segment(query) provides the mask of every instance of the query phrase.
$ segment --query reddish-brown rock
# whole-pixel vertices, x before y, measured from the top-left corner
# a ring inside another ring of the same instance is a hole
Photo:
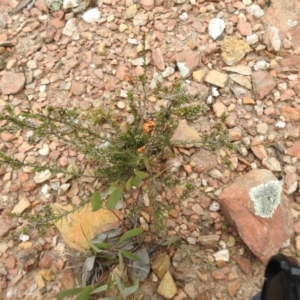
[[[281,60],[280,62],[280,66],[283,67],[294,69],[296,68],[300,68],[300,56],[296,55],[291,55],[293,56],[290,56],[286,58]]]
[[[288,100],[292,100],[292,99],[295,95],[295,94],[294,90],[290,89],[288,89],[284,91],[283,92],[280,97],[280,100],[283,101]]]
[[[271,256],[277,253],[285,241],[291,237],[293,231],[291,210],[287,198],[282,194],[280,203],[271,218],[263,218],[254,214],[254,207],[249,194],[250,189],[257,186],[276,179],[272,172],[268,170],[261,169],[251,171],[247,174],[240,177],[233,183],[227,186],[222,192],[219,197],[219,203],[224,216],[231,226],[236,229],[242,239],[249,248],[262,262],[266,264]]]
[[[191,157],[191,161],[195,166],[195,172],[200,173],[201,173],[206,170],[209,169],[213,168],[217,163],[216,156],[210,153],[210,152],[203,149],[200,149],[200,150],[194,153]]]
[[[86,84],[81,82],[75,82],[72,84],[71,91],[74,95],[78,95],[79,96],[83,94],[85,92],[86,88]]]
[[[293,146],[287,149],[287,154],[295,157],[300,158],[300,141],[297,141],[292,145]]]
[[[17,261],[15,257],[11,255],[9,256],[5,259],[5,264],[8,269],[11,269],[15,268]]]
[[[264,146],[262,145],[260,140],[256,138],[253,138],[251,145],[254,145],[250,147],[252,148],[251,149],[255,155],[255,156],[261,160],[265,159],[263,158],[268,158],[268,155],[266,151]]]
[[[293,121],[297,121],[300,120],[300,111],[299,109],[288,106],[283,106],[279,108],[280,110],[281,115]]]
[[[44,0],[36,0],[35,3],[35,7],[36,7],[40,10],[45,12],[48,13],[48,8],[46,4],[46,1]]]
[[[228,289],[227,287],[228,293],[231,297],[235,297],[236,294],[240,286],[240,283],[237,281],[232,281],[234,282],[229,282],[228,285]]]
[[[44,254],[40,260],[38,264],[39,267],[47,269],[51,267],[52,263],[52,259],[50,255],[46,254]]]
[[[7,95],[10,94],[15,94],[19,92],[24,88],[25,84],[25,77],[23,73],[17,73],[9,72],[5,72],[2,76],[1,80],[0,81],[0,90],[1,90],[3,94]]]
[[[151,10],[153,9],[155,5],[155,1],[153,0],[141,0],[140,3],[142,7],[146,10]]]
[[[29,180],[27,181],[22,184],[22,188],[24,191],[29,192],[35,189],[36,187],[37,186],[33,180]]]
[[[155,67],[156,67],[160,70],[164,70],[165,69],[165,65],[163,56],[162,52],[160,48],[157,48],[152,50],[152,56]]]
[[[268,72],[262,71],[252,72],[252,80],[253,88],[255,95],[256,99],[262,99],[268,95],[275,87],[276,85],[276,81]]]
[[[241,35],[245,36],[250,35],[252,34],[252,30],[251,25],[250,23],[243,21],[245,20],[240,20],[240,21],[237,26],[237,28],[241,34]]]
[[[4,216],[0,216],[0,225],[1,223],[0,230],[0,237],[2,237],[6,235],[12,228],[14,228],[14,226],[12,224],[11,220],[7,218]]]
[[[200,62],[200,56],[198,52],[190,51],[184,51],[184,52],[177,54],[176,57],[177,64],[183,78],[190,76],[192,73],[198,66]]]
[[[247,259],[243,257],[240,257],[236,260],[241,269],[246,275],[250,275],[252,271],[252,267],[250,261]]]
[[[218,271],[213,271],[212,273],[212,277],[217,280],[221,280],[226,278],[226,277],[223,272],[216,270]]]

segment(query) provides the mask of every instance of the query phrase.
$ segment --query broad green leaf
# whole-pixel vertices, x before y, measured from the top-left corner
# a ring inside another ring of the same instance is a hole
[[[102,208],[102,200],[99,192],[94,192],[91,197],[92,209],[93,212],[98,210]]]
[[[135,175],[141,177],[143,179],[147,178],[148,176],[149,178],[149,174],[145,172],[139,171],[135,171]]]
[[[150,169],[150,163],[148,158],[144,158],[144,164],[147,170],[149,171]]]
[[[107,284],[103,285],[99,287],[94,289],[91,293],[92,294],[93,294],[105,291],[107,288]]]
[[[119,241],[121,243],[135,236],[137,236],[143,233],[143,230],[140,228],[136,228],[131,230],[130,230],[123,234],[121,237]]]
[[[108,243],[92,243],[99,249],[108,249],[112,248],[112,244]]]
[[[59,293],[55,295],[56,298],[63,299],[65,297],[71,296],[79,294],[83,289],[84,291],[84,288],[75,288],[67,290],[66,290]]]
[[[123,256],[131,260],[133,260],[137,261],[141,258],[133,254],[132,253],[125,250],[122,250],[120,251]]]
[[[131,176],[130,177],[127,181],[125,187],[128,192],[132,187],[133,183],[133,178],[135,177]]]
[[[143,179],[142,177],[137,175],[136,177],[135,175],[133,182],[133,186],[138,187],[139,187]]]
[[[125,295],[128,296],[135,293],[137,290],[139,286],[133,286],[125,288]]]
[[[115,274],[115,280],[117,284],[119,290],[121,294],[124,299],[126,298],[125,290],[123,286],[120,278],[118,274]]]
[[[88,286],[83,290],[81,291],[79,295],[74,299],[76,300],[89,300],[89,296],[93,290],[93,287],[92,286]]]
[[[108,196],[109,195],[114,191],[117,186],[117,182],[112,182],[114,183],[111,183],[107,191]]]
[[[119,187],[117,187],[111,194],[108,198],[107,201],[107,208],[110,209],[114,209],[116,205],[121,198],[122,197],[123,189]]]
[[[131,278],[132,276],[133,285],[135,286],[139,286],[139,277],[136,272],[135,273],[133,270],[132,274]]]

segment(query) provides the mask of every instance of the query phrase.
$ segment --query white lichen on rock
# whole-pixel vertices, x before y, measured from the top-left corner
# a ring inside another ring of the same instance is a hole
[[[63,0],[46,0],[46,4],[49,9],[53,11],[59,11],[61,8],[63,4]]]
[[[254,204],[255,215],[259,216],[263,218],[271,218],[280,203],[281,199],[282,186],[280,182],[276,180],[271,180],[271,181],[252,188],[249,193],[250,197]]]

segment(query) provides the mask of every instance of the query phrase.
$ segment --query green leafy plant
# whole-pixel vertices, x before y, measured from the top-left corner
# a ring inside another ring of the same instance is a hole
[[[74,108],[48,106],[38,109],[26,98],[26,105],[19,107],[5,106],[0,115],[0,133],[21,133],[28,144],[35,146],[42,142],[47,143],[54,140],[59,147],[74,151],[84,157],[85,164],[78,163],[67,167],[61,167],[51,159],[46,165],[38,161],[33,163],[27,160],[22,161],[15,158],[13,152],[4,145],[0,152],[0,167],[8,166],[13,169],[25,168],[32,173],[48,172],[65,174],[65,182],[80,178],[89,178],[102,184],[92,186],[95,188],[88,197],[84,199],[70,211],[55,213],[48,204],[39,211],[21,215],[9,214],[27,221],[28,225],[8,237],[14,238],[35,228],[42,234],[55,222],[91,202],[92,212],[104,208],[113,211],[126,193],[133,199],[133,205],[126,207],[125,215],[127,220],[120,220],[125,233],[115,241],[90,241],[87,260],[89,267],[81,287],[59,293],[58,298],[73,296],[78,300],[85,300],[99,293],[103,299],[125,299],[136,292],[139,282],[134,272],[128,272],[128,263],[139,258],[133,253],[133,248],[127,249],[121,247],[141,233],[141,229],[137,228],[137,217],[142,204],[142,196],[147,193],[153,209],[152,223],[161,237],[166,230],[167,211],[171,208],[168,204],[158,201],[162,186],[173,186],[181,182],[166,168],[166,162],[171,152],[171,139],[180,118],[191,119],[199,117],[204,111],[204,106],[187,93],[182,80],[174,81],[173,85],[168,87],[158,81],[155,90],[148,89],[146,57],[146,38],[144,35],[142,53],[144,64],[144,74],[138,77],[135,83],[133,78],[127,93],[127,102],[130,121],[117,118],[117,111],[106,107],[94,108],[84,111]],[[202,137],[202,142],[205,147],[214,152],[222,148],[234,149],[228,137],[228,131],[222,122],[215,125],[211,131]],[[158,101],[154,108],[149,104],[150,95]],[[192,190],[192,185],[186,184],[186,194]],[[92,171],[87,171],[87,164]]]
[[[97,299],[108,300],[128,299],[127,297],[136,293],[139,286],[139,279],[137,274],[133,271],[129,271],[126,267],[129,261],[138,261],[140,257],[125,249],[132,249],[133,247],[130,241],[144,232],[139,228],[135,228],[126,232],[119,237],[119,232],[117,229],[117,236],[113,233],[108,232],[106,238],[101,242],[95,241],[89,242],[90,250],[83,266],[83,286],[63,291],[57,294],[56,298],[61,299],[72,296],[76,296],[76,300],[89,300],[93,295],[97,294]]]

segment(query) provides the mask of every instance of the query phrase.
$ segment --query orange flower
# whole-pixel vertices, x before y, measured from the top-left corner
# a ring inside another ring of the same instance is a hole
[[[125,75],[124,78],[125,81],[129,83],[132,83],[132,79],[130,75]]]
[[[152,131],[153,131],[154,127],[155,127],[155,123],[152,121],[151,120],[147,121],[147,122],[143,124],[143,131],[144,133],[148,133]]]
[[[137,152],[140,154],[144,151],[145,147],[146,146],[143,146],[139,148],[138,147]]]

